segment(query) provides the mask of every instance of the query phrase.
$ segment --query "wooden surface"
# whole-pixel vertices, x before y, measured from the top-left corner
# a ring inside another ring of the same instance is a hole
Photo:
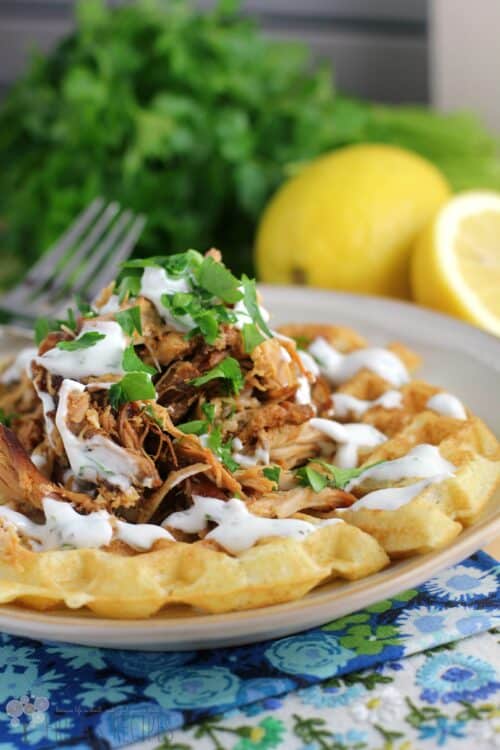
[[[497,539],[485,548],[485,551],[497,559],[500,560],[500,538],[497,538]]]

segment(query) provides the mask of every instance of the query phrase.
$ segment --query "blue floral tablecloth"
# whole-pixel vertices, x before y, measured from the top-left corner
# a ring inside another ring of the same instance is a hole
[[[500,686],[497,677],[498,637],[487,632],[500,625],[500,566],[485,553],[480,553],[433,577],[422,586],[302,634],[254,645],[220,650],[171,653],[136,652],[79,647],[0,635],[0,750],[22,747],[43,748],[69,747],[103,750],[139,743],[141,747],[181,750],[260,750],[295,747],[304,750],[340,750],[369,747],[391,750],[438,746],[454,741],[467,750],[466,738],[474,738],[474,748],[500,747],[500,735],[497,730],[498,705],[492,702]]]

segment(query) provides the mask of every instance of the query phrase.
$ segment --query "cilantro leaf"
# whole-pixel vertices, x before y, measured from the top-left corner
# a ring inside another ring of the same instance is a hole
[[[203,375],[190,381],[190,383],[198,387],[203,385],[215,379],[221,378],[229,381],[231,385],[232,390],[236,395],[242,389],[244,382],[244,378],[239,364],[237,360],[229,356],[222,361]]]
[[[41,343],[51,331],[57,328],[57,323],[53,321],[46,317],[41,317],[36,320],[34,328],[35,340],[36,344],[39,346]]]
[[[141,275],[126,275],[120,278],[118,285],[118,296],[120,305],[125,299],[136,297],[139,295],[141,287]]]
[[[256,324],[253,323],[243,324],[242,334],[244,345],[244,349],[246,353],[250,353],[261,343],[267,339],[261,334]]]
[[[128,372],[118,383],[114,383],[108,391],[109,401],[112,407],[117,409],[124,403],[142,400],[151,400],[156,398],[156,392],[149,375],[145,372]]]
[[[0,424],[1,424],[7,427],[10,427],[12,422],[16,417],[16,415],[12,413],[7,414],[3,408],[0,408]]]
[[[308,465],[297,470],[295,475],[303,486],[310,486],[314,492],[319,492],[325,488],[329,484],[328,478],[326,475],[314,469]]]
[[[99,341],[104,339],[106,335],[95,331],[90,331],[83,334],[77,338],[71,341],[61,341],[56,344],[57,348],[67,351],[74,351],[93,347]]]
[[[141,335],[142,335],[141,313],[139,305],[117,312],[115,316],[116,320],[119,324],[127,336],[132,336],[135,330]]]
[[[222,263],[216,261],[209,256],[204,258],[196,274],[197,281],[200,286],[210,292],[214,296],[228,303],[235,303],[243,298],[243,293],[239,290],[240,282]]]
[[[330,481],[330,485],[343,490],[351,480],[357,478],[361,475],[368,469],[385,462],[386,461],[378,461],[366,466],[351,468],[342,468],[320,459],[316,459],[311,461],[320,465],[325,468],[331,478]]]
[[[76,301],[77,307],[82,317],[89,319],[97,317],[97,313],[91,306],[91,305],[81,298],[77,297]]]
[[[242,284],[244,292],[244,304],[251,318],[264,334],[271,338],[274,337],[262,315],[260,307],[258,303],[257,296],[256,284],[255,280],[243,275],[242,278]]]
[[[190,434],[201,435],[206,432],[206,422],[203,420],[194,420],[177,425],[177,428],[186,434]]]
[[[137,354],[136,354],[134,346],[132,344],[125,349],[122,360],[122,367],[125,372],[137,372],[146,373],[149,375],[153,375],[157,372],[156,368],[150,366],[143,362]]]
[[[268,466],[263,469],[263,473],[266,478],[275,483],[278,488],[279,482],[280,478],[281,470],[279,466]]]
[[[232,440],[225,443],[222,442],[221,427],[217,425],[209,434],[207,442],[208,448],[213,451],[223,464],[232,472],[239,469],[239,465],[232,456]]]
[[[205,416],[208,423],[213,423],[215,418],[215,405],[208,402],[203,403],[201,408],[203,413]]]

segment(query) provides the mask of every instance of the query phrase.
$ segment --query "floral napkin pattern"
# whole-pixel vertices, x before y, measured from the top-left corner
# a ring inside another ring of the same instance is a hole
[[[500,566],[486,554],[480,553],[433,577],[422,586],[325,625],[297,635],[253,645],[225,649],[171,653],[112,650],[45,643],[0,634],[0,750],[29,746],[37,750],[67,746],[97,750],[115,749],[153,736],[166,736],[162,743],[169,743],[173,732],[186,725],[220,724],[214,717],[236,711],[251,711],[296,690],[293,700],[302,700],[303,695],[337,695],[346,684],[359,691],[359,683],[349,684],[348,677],[365,669],[382,676],[405,657],[490,630],[500,624]],[[445,684],[471,679],[470,695],[476,690],[475,665],[443,664],[437,670],[446,673]],[[296,736],[308,750],[344,750],[333,734],[320,743],[304,727]],[[424,681],[432,692],[434,663]],[[199,746],[183,742],[170,746],[178,750]],[[265,738],[267,729],[254,728],[253,737]],[[238,746],[235,750],[258,750],[256,743]],[[270,715],[268,725],[278,728],[279,717]],[[437,719],[463,721],[444,714]],[[234,746],[219,743],[214,750]],[[423,699],[433,703],[431,691]],[[293,730],[294,722],[287,722],[287,731]],[[471,700],[466,690],[463,701]],[[496,685],[493,674],[487,680]],[[252,739],[243,735],[236,741]],[[446,658],[447,650],[437,655]]]

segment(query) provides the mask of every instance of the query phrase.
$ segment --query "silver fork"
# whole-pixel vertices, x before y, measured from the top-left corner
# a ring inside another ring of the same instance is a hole
[[[130,210],[122,210],[117,202],[108,203],[100,197],[94,200],[75,220],[64,233],[30,270],[20,283],[0,298],[0,309],[8,313],[14,323],[25,324],[41,316],[56,315],[67,308],[75,295],[88,302],[115,277],[118,265],[129,257],[146,223],[144,215],[136,215]]]

